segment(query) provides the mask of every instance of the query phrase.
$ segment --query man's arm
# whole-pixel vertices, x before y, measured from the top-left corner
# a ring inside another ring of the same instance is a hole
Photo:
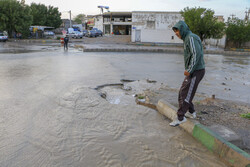
[[[191,59],[189,63],[188,69],[186,71],[190,74],[192,74],[194,71],[200,59],[202,50],[201,46],[198,40],[191,36],[189,38],[189,43],[190,47],[189,47],[190,49]],[[187,74],[186,76],[188,76]]]

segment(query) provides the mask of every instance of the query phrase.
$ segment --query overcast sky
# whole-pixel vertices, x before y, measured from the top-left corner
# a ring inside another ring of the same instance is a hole
[[[100,5],[109,6],[110,11],[165,11],[179,11],[187,7],[202,7],[211,9],[215,11],[215,15],[223,15],[225,20],[232,14],[236,15],[236,17],[243,19],[245,15],[246,8],[250,9],[250,0],[26,0],[26,4],[30,5],[31,2],[40,3],[47,5],[45,6],[51,5],[54,7],[58,7],[61,13],[63,18],[69,18],[68,10],[71,10],[72,14],[72,18],[78,14],[82,13],[87,15],[100,14],[100,10],[96,7]]]

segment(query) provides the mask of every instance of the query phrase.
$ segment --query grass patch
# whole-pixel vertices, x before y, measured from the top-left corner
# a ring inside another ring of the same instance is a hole
[[[200,105],[202,103],[200,101],[196,101],[195,103],[196,105]]]
[[[247,114],[241,114],[240,116],[243,118],[250,119],[250,113],[245,113]]]
[[[142,96],[138,96],[138,99],[144,99],[146,97]]]

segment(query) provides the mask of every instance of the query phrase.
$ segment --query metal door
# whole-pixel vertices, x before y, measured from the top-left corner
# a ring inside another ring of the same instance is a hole
[[[136,30],[135,33],[135,42],[141,42],[141,30]]]

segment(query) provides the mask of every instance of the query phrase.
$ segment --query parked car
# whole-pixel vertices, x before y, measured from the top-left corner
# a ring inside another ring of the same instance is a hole
[[[96,28],[91,29],[94,31],[96,31],[97,36],[102,36],[103,34],[104,33],[100,30]]]
[[[95,28],[93,28],[91,29],[97,31],[99,29]]]
[[[78,32],[77,34],[74,30],[73,32],[66,34],[67,35],[71,38],[76,38],[74,39],[80,38]]]
[[[88,37],[96,37],[97,35],[95,30],[88,30],[87,34],[85,35]]]
[[[84,37],[85,35],[86,37],[86,35],[88,32],[88,30],[83,30],[82,32]]]
[[[97,36],[102,36],[103,34],[104,33],[100,30],[96,30]]]
[[[79,38],[82,38],[83,36],[83,32],[77,31],[74,32],[77,33]]]
[[[8,40],[8,36],[6,35],[2,32],[0,32],[0,41],[6,42]]]
[[[54,36],[56,34],[54,32],[50,31],[46,31],[48,30],[44,31],[44,35],[47,36]]]

